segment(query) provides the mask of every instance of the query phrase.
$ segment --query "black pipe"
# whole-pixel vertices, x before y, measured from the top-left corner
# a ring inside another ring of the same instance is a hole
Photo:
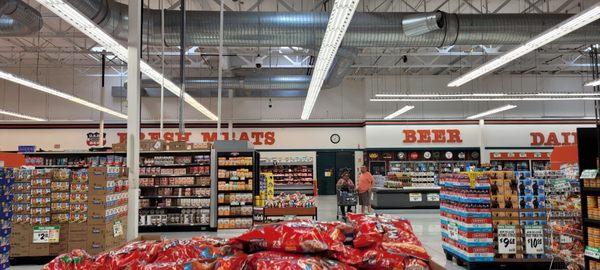
[[[182,0],[180,5],[181,15],[180,21],[181,25],[180,32],[180,78],[181,92],[179,102],[179,132],[183,134],[185,130],[184,113],[184,106],[185,84],[185,74],[184,70],[185,52],[185,39],[186,17],[185,0]]]

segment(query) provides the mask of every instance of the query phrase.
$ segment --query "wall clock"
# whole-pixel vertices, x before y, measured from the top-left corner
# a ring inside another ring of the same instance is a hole
[[[338,144],[340,142],[341,138],[339,134],[332,134],[330,137],[330,141],[334,144]]]

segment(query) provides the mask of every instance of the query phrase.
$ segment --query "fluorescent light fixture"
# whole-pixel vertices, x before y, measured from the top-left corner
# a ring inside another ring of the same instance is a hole
[[[600,18],[600,3],[597,3],[589,8],[575,15],[555,26],[547,30],[525,43],[507,52],[484,64],[448,83],[448,87],[458,87],[470,81],[494,70],[530,52],[574,31]]]
[[[332,12],[330,16],[320,49],[318,55],[316,63],[314,67],[311,81],[308,90],[301,117],[302,120],[308,120],[315,104],[325,79],[331,67],[332,63],[352,18],[358,4],[360,0],[335,0]]]
[[[598,80],[591,81],[585,84],[585,86],[599,86],[600,84],[600,79],[596,79]]]
[[[113,54],[124,62],[128,62],[127,49],[88,18],[82,14],[64,0],[35,0],[86,35],[108,51]],[[164,87],[175,95],[179,97],[181,92],[180,87],[164,77],[157,71],[144,61],[142,60],[140,64],[140,71],[160,85],[164,82]],[[212,120],[217,120],[218,117],[197,101],[190,95],[186,93],[183,98],[188,104],[205,115]]]
[[[68,94],[39,84],[35,82],[31,81],[3,71],[0,71],[0,78],[16,83],[23,86],[27,87],[53,95],[58,97],[63,98],[90,108],[95,109],[120,118],[127,119],[127,115],[121,113],[99,105]]]
[[[481,118],[485,116],[512,109],[518,107],[515,105],[507,105],[500,107],[483,112],[478,114],[467,117],[467,119],[476,119]]]
[[[472,101],[577,101],[596,100],[600,100],[600,96],[590,97],[583,96],[585,97],[502,97],[498,98],[488,97],[467,97],[445,98],[371,98],[370,101],[379,102],[449,102]]]
[[[525,97],[548,96],[559,97],[566,96],[600,96],[600,93],[584,92],[541,92],[539,93],[464,93],[442,94],[375,94],[376,97],[387,98],[393,97],[414,98],[435,98],[458,97]]]
[[[400,115],[405,113],[415,108],[414,107],[414,106],[407,105],[393,113],[383,118],[387,120],[395,118]]]
[[[24,119],[28,120],[37,121],[48,121],[45,119],[39,118],[22,114],[13,112],[7,111],[0,109],[0,114],[6,115],[10,116]]]

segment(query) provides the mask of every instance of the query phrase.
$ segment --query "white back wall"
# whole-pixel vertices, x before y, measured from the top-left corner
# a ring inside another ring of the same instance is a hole
[[[502,91],[507,92],[576,91],[592,91],[582,87],[585,77],[551,76],[489,76],[459,89],[450,89],[444,86],[452,78],[448,76],[354,77],[350,76],[338,87],[331,89],[323,89],[311,116],[311,120],[364,120],[381,119],[406,104],[395,102],[372,102],[368,100],[379,92],[441,93]],[[47,118],[53,121],[98,121],[100,113],[74,103],[5,81],[0,81],[0,108]],[[268,108],[269,98],[234,98],[232,102],[225,97],[223,105],[223,120],[246,121],[298,121],[302,110],[304,98],[272,98],[272,107]],[[88,75],[100,73],[98,68],[91,68],[84,73],[79,68],[74,71],[71,66],[58,69],[42,68],[38,70],[11,68],[5,70],[96,103],[100,103],[100,77]],[[493,118],[580,118],[593,116],[593,102],[543,102],[512,102],[519,108],[491,116]],[[467,116],[505,104],[507,102],[429,102],[421,103],[413,102],[416,108],[396,119],[463,119]],[[110,92],[112,86],[122,86],[127,77],[107,77],[105,97],[106,107],[126,113],[127,103],[124,98],[113,98]],[[142,98],[142,121],[158,121],[160,114],[159,98]],[[165,104],[165,120],[177,120],[177,107],[178,101],[174,98],[167,98]],[[187,106],[185,114],[187,121],[206,120],[201,114]],[[200,98],[200,102],[215,112],[217,105],[216,98]],[[108,121],[122,123],[122,120],[107,116]],[[0,115],[0,121],[14,119]]]

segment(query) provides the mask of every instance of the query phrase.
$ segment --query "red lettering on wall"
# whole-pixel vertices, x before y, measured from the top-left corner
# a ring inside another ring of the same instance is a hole
[[[417,142],[418,143],[427,143],[431,142],[431,137],[430,132],[432,131],[428,130],[417,130],[418,135],[419,133],[419,138]]]
[[[540,145],[548,146],[571,145],[577,144],[577,136],[576,132],[561,132],[559,135],[555,132],[548,132],[547,135],[541,132],[530,132],[531,140],[530,145],[533,146],[542,146]]]
[[[210,132],[203,132],[201,133],[203,142],[212,142],[217,140],[217,136],[216,132],[208,133]]]
[[[404,135],[404,139],[403,142],[406,143],[415,143],[417,140],[416,135],[416,131],[414,130],[403,130]]]
[[[447,142],[450,143],[462,143],[463,141],[460,134],[460,130],[456,129],[450,129],[445,131],[448,135],[448,139]]]
[[[117,135],[119,138],[119,143],[123,143],[126,142],[127,138],[127,133],[119,132],[121,133],[117,133]]]
[[[273,145],[275,142],[275,133],[273,132],[265,132],[265,144],[268,145]]]
[[[189,141],[190,135],[191,137],[191,132],[184,132],[184,134],[182,134],[178,132],[177,134],[176,132],[178,141],[187,141],[185,142]]]
[[[434,134],[432,142],[435,143],[446,143],[445,130],[432,130],[433,136]]]
[[[262,132],[251,132],[251,136],[254,140],[253,144],[256,145],[261,145],[263,144],[261,139],[264,137],[264,133]]]
[[[148,134],[151,140],[156,140],[160,139],[160,132],[149,132]]]
[[[247,133],[248,132],[242,132],[240,135],[239,140],[249,141],[249,137]]]
[[[543,144],[545,140],[545,137],[543,133],[539,132],[532,132],[530,133],[531,139],[531,145],[534,146],[538,146]]]
[[[174,133],[172,132],[165,132],[163,135],[164,140],[167,141],[173,141],[174,135]]]

